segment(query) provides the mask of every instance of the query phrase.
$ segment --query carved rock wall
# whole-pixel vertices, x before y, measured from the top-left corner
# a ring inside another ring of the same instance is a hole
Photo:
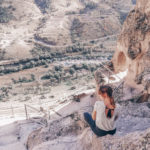
[[[136,5],[134,9],[130,12],[125,22],[124,23],[121,34],[118,38],[117,49],[112,60],[114,66],[115,72],[119,72],[128,69],[128,74],[126,79],[130,81],[133,80],[137,83],[136,81],[139,75],[145,74],[145,70],[147,73],[148,68],[150,68],[150,18],[150,1],[148,0],[138,0]],[[149,80],[149,77],[145,77],[148,79],[145,80]]]

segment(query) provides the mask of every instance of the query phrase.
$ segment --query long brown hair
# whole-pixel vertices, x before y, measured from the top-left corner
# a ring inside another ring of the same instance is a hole
[[[102,94],[106,93],[110,99],[108,100],[110,100],[110,104],[114,107],[114,109],[111,109],[107,108],[107,107],[105,108],[109,110],[108,111],[106,115],[107,115],[107,118],[111,118],[112,116],[112,112],[115,108],[115,104],[112,94],[113,94],[113,91],[111,87],[106,85],[104,86],[100,86],[99,90]],[[106,111],[105,110],[105,112],[106,112]]]

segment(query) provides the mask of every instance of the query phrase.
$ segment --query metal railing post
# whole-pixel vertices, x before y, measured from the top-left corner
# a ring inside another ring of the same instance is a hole
[[[11,107],[12,116],[14,119],[14,110],[12,104]]]
[[[26,104],[24,105],[25,109],[26,120],[28,120],[28,117],[27,108]]]

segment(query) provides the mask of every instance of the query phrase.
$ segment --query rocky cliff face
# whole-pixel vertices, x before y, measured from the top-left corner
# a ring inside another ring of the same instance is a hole
[[[63,116],[61,116],[56,114],[51,116],[51,120],[47,122],[47,127],[42,128],[38,130],[33,131],[28,137],[27,144],[28,150],[58,150],[62,149],[69,150],[112,150],[136,150],[143,149],[148,150],[150,147],[150,128],[149,130],[150,122],[150,110],[149,112],[150,107],[149,103],[136,104],[129,102],[119,105],[118,103],[117,106],[120,113],[119,117],[116,123],[117,127],[117,131],[114,136],[108,135],[104,137],[97,137],[91,130],[85,122],[83,118],[83,112],[87,112],[91,113],[92,109],[93,109],[93,105],[97,99],[92,93],[86,93],[78,102],[74,101],[57,112]]]
[[[150,34],[150,1],[148,0],[138,0],[137,3],[136,7],[130,12],[125,22],[124,23],[122,31],[118,39],[117,48],[117,49],[114,56],[112,61],[113,61],[115,71],[117,72],[122,71],[128,69],[128,74],[126,80],[131,81],[131,80],[136,82],[136,84],[143,84],[147,91],[149,89],[149,85],[150,75],[149,77],[150,69],[150,40],[149,42]]]

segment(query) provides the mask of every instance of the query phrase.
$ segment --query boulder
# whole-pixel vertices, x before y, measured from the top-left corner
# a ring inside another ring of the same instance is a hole
[[[139,74],[143,72],[145,68],[149,68],[150,66],[150,54],[149,56],[150,50],[150,44],[149,40],[150,34],[150,4],[149,0],[138,0],[137,3],[136,7],[130,12],[125,22],[124,23],[121,34],[119,35],[117,44],[117,48],[112,60],[115,72],[123,71],[127,69],[128,69],[128,73],[126,81],[127,80],[135,80]]]

